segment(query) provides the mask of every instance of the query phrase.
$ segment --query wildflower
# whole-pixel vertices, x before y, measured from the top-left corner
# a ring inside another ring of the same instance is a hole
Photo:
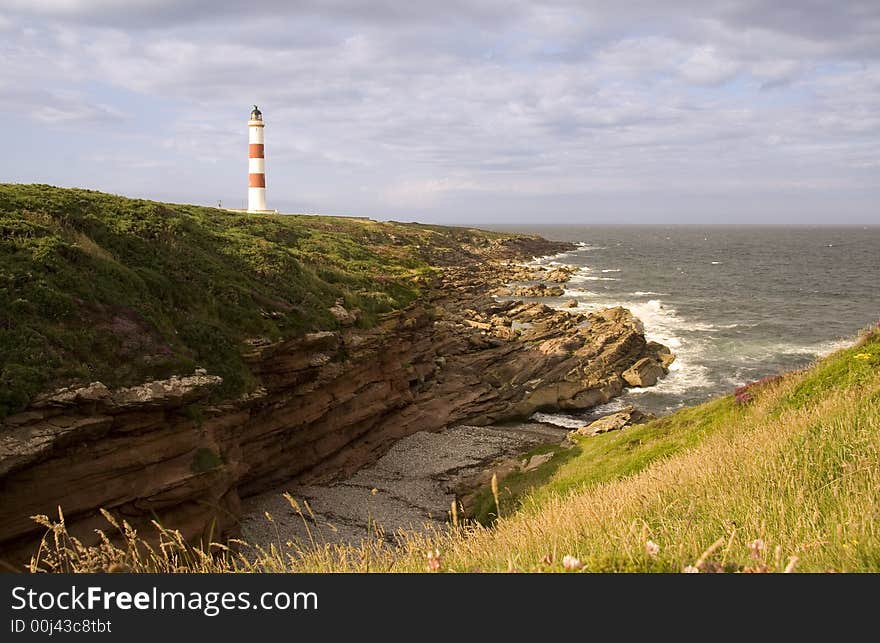
[[[682,570],[682,574],[683,573],[693,574],[700,573],[700,570],[696,567],[692,565],[688,565]]]
[[[652,540],[648,540],[645,544],[645,550],[647,555],[651,557],[656,557],[660,550],[660,546]]]
[[[750,554],[751,558],[756,561],[761,559],[761,555],[765,548],[765,542],[761,539],[756,539],[749,544]]]
[[[427,568],[429,572],[435,572],[440,570],[441,564],[442,562],[439,550],[435,549],[432,551],[428,551],[427,556]]]
[[[861,352],[863,353],[859,353],[854,356],[855,359],[864,360],[866,361],[871,359],[872,355],[871,354],[866,352]]]
[[[577,570],[583,567],[583,563],[579,559],[571,555],[567,555],[563,557],[562,563],[565,570],[570,571]]]
[[[746,391],[741,391],[734,395],[735,402],[740,405],[746,404],[752,400],[754,396],[750,393]]]

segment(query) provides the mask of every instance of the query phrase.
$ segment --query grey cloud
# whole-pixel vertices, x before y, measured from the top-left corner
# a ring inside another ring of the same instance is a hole
[[[42,90],[34,88],[17,88],[0,86],[0,111],[25,117],[44,124],[81,124],[118,123],[126,120],[126,114],[109,105],[92,102],[79,92]]]
[[[833,41],[844,46],[854,38],[859,39],[866,36],[874,41],[880,22],[880,4],[873,0],[852,0],[828,2],[821,0],[749,0],[733,4],[723,12],[723,18],[731,25],[746,28],[758,28],[796,35],[819,41]],[[874,42],[874,49],[880,49],[880,43]]]
[[[125,167],[140,169],[139,183],[120,172],[114,192],[156,184],[177,166],[192,172],[192,200],[235,202],[241,193],[243,122],[251,102],[259,102],[267,118],[267,155],[272,198],[291,207],[367,214],[472,212],[489,200],[572,198],[567,208],[598,194],[628,202],[630,193],[739,195],[749,185],[757,193],[820,189],[877,193],[880,139],[875,107],[880,103],[880,66],[859,43],[880,32],[869,16],[857,25],[858,3],[840,5],[840,24],[818,31],[822,9],[803,5],[808,17],[802,26],[787,13],[734,2],[596,3],[370,3],[370,15],[357,3],[209,3],[136,2],[43,2],[9,15],[0,49],[0,112],[15,109],[7,88],[23,88],[18,101],[31,106],[36,122],[75,125],[131,117],[153,145],[125,142]],[[167,120],[130,115],[140,96],[165,106]],[[115,158],[105,149],[90,151],[90,158]]]
[[[401,2],[394,0],[373,0],[366,2],[355,0],[253,0],[246,2],[238,0],[7,0],[8,10],[21,15],[36,16],[61,20],[75,20],[86,24],[134,29],[174,27],[183,23],[266,17],[274,19],[293,16],[313,16],[364,23],[403,24],[429,23],[438,20],[459,19],[489,24],[504,20],[515,11],[518,3],[495,0],[472,2],[465,0],[448,0],[444,2]]]

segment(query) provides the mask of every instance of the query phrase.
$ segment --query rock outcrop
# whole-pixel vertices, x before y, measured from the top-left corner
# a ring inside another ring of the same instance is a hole
[[[666,374],[666,370],[660,362],[652,356],[639,359],[635,364],[623,373],[623,378],[630,386],[637,387],[645,387],[654,386],[657,382],[659,378]]]
[[[578,428],[575,433],[579,435],[592,436],[613,431],[620,430],[628,426],[648,422],[656,417],[652,414],[642,412],[631,405],[620,411],[604,416],[583,427]]]
[[[557,266],[542,276],[538,277],[539,278],[549,282],[562,283],[568,282],[571,278],[575,271],[575,268],[571,266]]]
[[[403,311],[388,314],[375,328],[312,333],[276,344],[256,338],[242,348],[259,387],[240,399],[217,402],[211,394],[221,379],[203,372],[113,391],[99,383],[57,391],[36,401],[29,409],[0,423],[0,559],[13,566],[27,559],[43,532],[29,517],[36,514],[55,514],[61,505],[69,532],[91,543],[95,528],[107,526],[97,509],[106,508],[148,534],[153,518],[194,541],[236,534],[241,499],[295,478],[300,483],[323,481],[350,474],[381,456],[394,442],[407,435],[460,423],[482,425],[527,416],[539,409],[583,409],[608,401],[631,383],[626,374],[640,374],[639,385],[662,373],[658,349],[647,344],[640,324],[626,309],[614,308],[588,314],[554,310],[539,302],[499,301],[489,293],[511,280],[513,268],[504,262],[449,266],[421,300]],[[504,246],[505,258],[530,251]]]
[[[558,286],[552,286],[541,283],[537,284],[517,287],[511,290],[511,295],[517,297],[528,297],[532,298],[545,297],[560,297],[564,295],[564,289]]]
[[[336,301],[335,305],[329,308],[329,311],[340,324],[345,327],[354,325],[358,321],[359,310],[348,311],[344,306],[344,301],[341,299]]]

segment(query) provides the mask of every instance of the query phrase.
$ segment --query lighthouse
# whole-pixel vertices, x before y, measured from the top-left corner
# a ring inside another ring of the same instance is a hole
[[[254,104],[248,123],[249,140],[248,179],[248,212],[266,212],[266,190],[264,144],[264,123],[261,111]]]

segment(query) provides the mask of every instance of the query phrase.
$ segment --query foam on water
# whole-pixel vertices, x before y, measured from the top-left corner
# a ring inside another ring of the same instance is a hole
[[[770,355],[797,355],[814,356],[819,359],[839,350],[850,347],[853,343],[853,339],[837,339],[806,346],[787,343],[772,344],[767,346],[767,350]]]
[[[701,363],[701,356],[705,349],[703,342],[682,338],[682,331],[695,332],[706,332],[714,329],[714,325],[682,319],[676,310],[663,304],[662,300],[654,299],[643,302],[624,300],[595,300],[595,298],[604,296],[597,293],[590,293],[591,301],[582,301],[585,293],[576,289],[567,289],[564,296],[576,298],[579,302],[579,307],[591,311],[616,306],[622,306],[630,310],[636,318],[640,320],[644,326],[646,339],[658,342],[670,348],[676,354],[676,359],[670,366],[668,375],[662,379],[654,387],[629,389],[627,396],[637,396],[648,392],[671,395],[679,395],[693,389],[710,387],[713,383],[709,376],[709,369]],[[564,304],[555,304],[553,308],[564,309]]]
[[[531,421],[552,425],[569,429],[577,429],[602,416],[622,410],[628,406],[629,402],[622,397],[612,399],[608,402],[583,411],[572,411],[565,413],[552,413],[536,412],[530,417]]]
[[[677,355],[667,376],[654,387],[626,390],[619,403],[633,403],[656,412],[698,402],[715,395],[729,392],[736,386],[771,374],[805,366],[811,361],[850,345],[851,339],[820,340],[823,335],[851,337],[851,325],[877,319],[869,274],[876,274],[877,234],[870,239],[839,231],[858,252],[847,267],[808,254],[817,244],[810,231],[712,232],[711,236],[682,228],[663,237],[651,229],[619,228],[610,231],[585,227],[566,233],[592,239],[592,243],[578,240],[575,250],[536,260],[532,265],[573,264],[578,268],[565,287],[563,298],[551,298],[545,303],[562,309],[566,300],[576,299],[579,313],[614,306],[627,307],[644,325],[646,338],[666,345]],[[581,412],[562,414],[545,414],[541,417],[567,417],[571,427],[584,421]],[[832,275],[847,287],[834,288],[832,296],[824,294]],[[734,244],[748,248],[743,254],[725,255]],[[592,411],[609,412],[604,405]],[[833,310],[827,297],[835,297]],[[708,268],[725,265],[725,270]]]
[[[574,429],[578,428],[584,424],[583,420],[572,415],[557,413],[550,413],[536,412],[529,418],[536,422],[558,426],[566,428]]]
[[[565,288],[563,296],[567,298],[571,298],[588,297],[592,298],[597,297],[601,297],[602,295],[596,292],[575,288]]]

